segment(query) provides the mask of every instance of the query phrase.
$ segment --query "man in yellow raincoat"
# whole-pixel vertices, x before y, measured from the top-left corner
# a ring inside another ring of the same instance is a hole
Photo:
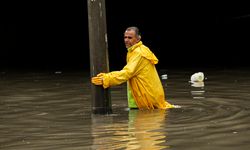
[[[127,50],[128,50],[127,55],[127,63],[125,67],[119,71],[115,71],[107,73],[99,73],[96,77],[92,77],[91,82],[96,85],[101,85],[105,88],[112,86],[121,84],[127,81],[128,89],[128,104],[129,108],[150,109],[158,109],[156,108],[163,109],[172,108],[175,106],[168,103],[165,99],[164,90],[155,66],[159,62],[155,55],[151,52],[149,48],[143,45],[139,31],[138,27],[130,27],[125,30],[124,36],[124,40]]]

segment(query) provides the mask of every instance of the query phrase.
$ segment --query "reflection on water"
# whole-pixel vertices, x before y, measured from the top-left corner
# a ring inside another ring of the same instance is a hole
[[[166,110],[156,110],[148,111],[132,110],[128,110],[128,118],[124,120],[118,121],[114,121],[114,115],[103,116],[101,115],[94,115],[92,119],[92,135],[94,139],[92,148],[100,150],[105,149],[152,149],[152,150],[159,149],[167,148],[166,137],[166,133],[164,132],[166,115]]]
[[[205,86],[204,88],[205,85],[203,81],[201,82],[191,82],[191,91],[190,91],[192,95],[193,98],[196,99],[201,99],[206,97],[204,97],[205,93]]]
[[[25,72],[21,73],[13,72],[0,73],[0,150],[25,150],[29,149],[36,150],[54,149],[67,150],[100,149],[153,149],[157,150],[161,149],[210,150],[233,150],[237,149],[244,150],[248,150],[250,146],[249,138],[250,134],[250,70],[208,70],[203,72],[206,74],[207,79],[202,83],[193,84],[189,82],[190,76],[194,73],[189,70],[167,70],[168,79],[162,80],[167,100],[173,104],[179,105],[182,107],[177,109],[147,111],[131,110],[127,110],[126,84],[111,88],[113,114],[107,115],[93,115],[91,112],[91,104],[89,74],[84,72]]]
[[[165,110],[142,111],[134,110],[130,110],[129,113],[129,130],[128,130],[130,134],[134,138],[129,141],[128,144],[128,149],[136,149],[134,148],[143,149],[153,149],[151,150],[167,148],[166,136],[166,132],[163,132],[165,127],[167,111]]]

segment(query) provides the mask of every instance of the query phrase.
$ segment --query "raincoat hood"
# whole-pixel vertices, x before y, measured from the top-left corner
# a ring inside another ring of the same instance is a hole
[[[149,61],[153,64],[157,64],[158,62],[158,60],[156,56],[151,52],[149,48],[144,45],[143,44],[141,40],[140,42],[139,42],[136,44],[132,46],[127,49],[129,53],[130,52],[131,52],[138,48],[141,50],[139,50],[141,53],[142,57],[147,58],[145,59],[151,60]]]

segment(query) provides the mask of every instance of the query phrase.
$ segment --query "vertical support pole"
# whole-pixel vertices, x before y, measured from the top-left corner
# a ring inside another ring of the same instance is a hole
[[[88,0],[88,20],[89,36],[90,58],[90,69],[91,77],[95,76],[99,73],[104,72],[109,72],[108,47],[107,35],[106,22],[106,15],[105,0]],[[92,104],[92,110],[94,114],[103,114],[112,113],[111,102],[110,97],[110,93],[109,89],[105,89],[101,86],[96,86],[92,84],[91,86]]]

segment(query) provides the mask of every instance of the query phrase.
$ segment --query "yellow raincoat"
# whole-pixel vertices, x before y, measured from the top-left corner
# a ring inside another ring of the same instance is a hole
[[[127,64],[122,70],[118,71],[114,71],[109,73],[105,73],[103,76],[103,88],[107,88],[111,86],[118,85],[127,81],[128,81],[128,88],[132,95],[138,108],[141,109],[153,109],[157,108],[161,109],[172,108],[172,105],[165,101],[165,97],[163,87],[154,64],[158,64],[158,60],[155,56],[149,49],[149,48],[142,44],[141,41],[136,44],[128,48],[127,59]]]

